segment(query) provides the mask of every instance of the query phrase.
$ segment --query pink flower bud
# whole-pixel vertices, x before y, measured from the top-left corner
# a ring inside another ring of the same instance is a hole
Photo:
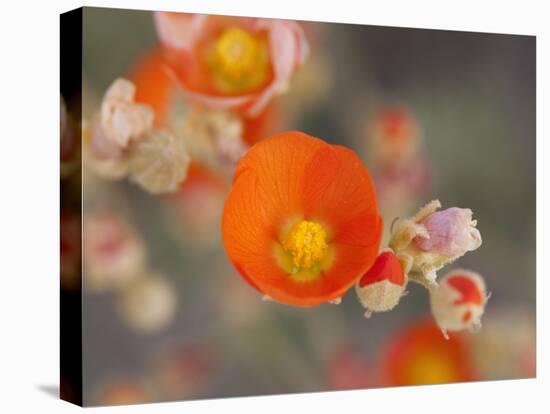
[[[433,200],[422,208],[411,218],[396,220],[392,226],[389,245],[397,254],[409,255],[412,259],[411,279],[427,287],[432,287],[436,285],[437,272],[446,265],[456,260],[467,252],[477,249],[482,243],[480,232],[476,228],[477,221],[472,219],[472,213],[471,209],[451,208],[441,211],[437,211],[441,206],[440,200]]]
[[[146,253],[143,241],[135,232],[122,218],[119,214],[108,211],[103,212],[91,213],[84,218],[83,238],[84,284],[86,289],[98,291],[114,288],[119,288],[129,283],[141,274],[146,262]]]
[[[364,316],[369,317],[374,312],[383,312],[391,310],[398,304],[400,299],[404,294],[407,281],[407,274],[410,268],[410,264],[408,258],[396,256],[391,250],[381,252],[370,269],[360,278],[356,284],[356,291],[360,302],[367,310]]]
[[[444,334],[448,331],[458,331],[466,329],[473,330],[479,328],[481,324],[480,319],[483,314],[487,298],[485,284],[481,276],[474,272],[463,270],[454,270],[444,276],[436,287],[430,291],[431,306],[433,315]]]
[[[448,256],[461,256],[468,251],[476,250],[482,243],[480,232],[476,227],[476,221],[472,219],[472,211],[468,209],[453,207],[445,210],[435,212],[427,216],[420,222],[426,229],[429,236],[426,237],[419,235],[414,238],[414,243],[422,250],[436,253]]]

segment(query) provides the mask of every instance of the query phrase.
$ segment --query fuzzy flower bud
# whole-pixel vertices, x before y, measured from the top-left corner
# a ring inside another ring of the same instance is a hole
[[[107,211],[103,212],[91,213],[85,217],[83,227],[83,252],[85,289],[100,291],[113,288],[119,288],[127,284],[140,274],[145,265],[146,259],[146,253],[143,241],[128,223],[126,223],[118,213]]]
[[[119,298],[118,309],[120,316],[128,325],[138,331],[146,333],[152,333],[160,330],[167,326],[175,317],[177,309],[177,296],[172,285],[164,276],[154,273],[150,273],[138,278],[126,287]]]
[[[433,252],[449,256],[462,256],[468,251],[476,250],[482,243],[481,236],[479,230],[475,227],[476,221],[471,219],[473,214],[471,210],[454,207],[448,209],[432,213],[422,220],[421,223],[426,229],[428,233],[428,237],[419,235],[414,238],[414,243],[423,251]]]
[[[447,331],[474,330],[479,329],[481,325],[480,319],[484,312],[487,299],[488,299],[484,281],[479,274],[465,270],[454,270],[444,276],[436,287],[430,290],[430,296],[432,313],[437,323],[446,337]]]
[[[153,111],[148,105],[138,104],[134,102],[135,88],[134,84],[127,80],[120,78],[114,81],[105,94],[102,102],[100,120],[105,135],[111,143],[120,148],[126,148],[131,141],[135,141],[141,138],[152,128],[154,115]]]
[[[389,246],[397,252],[406,254],[412,257],[413,261],[412,270],[415,274],[414,280],[427,286],[435,284],[436,272],[445,265],[452,262],[466,253],[477,249],[482,243],[480,232],[476,227],[477,221],[472,219],[472,210],[453,207],[442,211],[436,211],[442,206],[437,199],[425,205],[412,219],[400,219],[393,225]]]
[[[412,262],[410,257],[406,255],[396,255],[392,250],[384,250],[379,254],[372,267],[356,282],[356,292],[360,302],[365,309],[366,307],[365,317],[370,317],[373,312],[384,312],[393,309],[399,302],[401,297],[404,296],[408,277],[407,275],[411,267]]]
[[[129,157],[129,161],[130,179],[138,184],[143,188],[153,194],[172,192],[176,191],[181,183],[186,178],[190,160],[183,139],[166,130],[155,129],[144,139],[135,145]]]

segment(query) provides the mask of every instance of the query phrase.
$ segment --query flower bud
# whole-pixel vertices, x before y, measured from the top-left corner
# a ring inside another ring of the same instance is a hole
[[[86,289],[98,291],[114,288],[119,288],[128,283],[140,274],[145,265],[146,259],[146,253],[143,241],[136,233],[122,218],[119,214],[108,211],[88,214],[84,219],[83,238],[84,284]]]
[[[119,78],[114,81],[105,94],[101,106],[101,125],[107,137],[111,143],[121,148],[126,148],[133,141],[140,139],[152,128],[154,116],[153,110],[147,105],[134,103],[135,88],[134,84],[125,79]]]
[[[158,194],[176,191],[181,183],[186,178],[190,160],[183,139],[164,129],[155,129],[148,134],[145,138],[134,146],[129,157],[129,163],[130,179],[152,194]]]
[[[481,236],[479,230],[475,227],[476,221],[472,219],[472,210],[453,207],[448,209],[435,212],[429,215],[420,222],[426,229],[428,233],[427,237],[419,235],[414,238],[414,243],[423,251],[433,252],[448,256],[462,256],[468,251],[476,250],[481,244]]]
[[[430,290],[430,295],[432,314],[445,336],[447,331],[474,330],[478,329],[481,325],[480,319],[483,314],[487,298],[485,284],[481,276],[476,273],[465,270],[453,270],[442,278],[437,287]]]
[[[411,267],[410,257],[405,255],[396,255],[390,250],[385,250],[380,253],[373,265],[356,283],[356,290],[360,303],[366,308],[365,317],[370,317],[373,312],[383,312],[391,310],[398,304],[400,299],[405,293],[405,289],[407,282],[407,274]]]
[[[168,280],[161,275],[153,273],[151,274],[146,274],[137,279],[126,287],[119,298],[118,309],[120,315],[127,324],[134,329],[146,333],[150,333],[157,332],[164,328],[174,319],[177,309],[177,296],[173,286]]]
[[[482,243],[480,232],[475,228],[477,221],[472,219],[472,210],[453,207],[439,212],[441,204],[438,200],[434,200],[421,209],[413,218],[399,220],[393,225],[389,246],[398,253],[405,253],[413,258],[412,271],[416,273],[414,280],[429,287],[435,284],[436,272],[445,265],[452,262],[466,253],[477,249]]]

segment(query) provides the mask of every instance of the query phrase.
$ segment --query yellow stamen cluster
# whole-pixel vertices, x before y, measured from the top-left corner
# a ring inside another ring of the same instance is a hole
[[[218,86],[222,91],[230,93],[242,92],[246,92],[258,87],[265,82],[269,71],[269,59],[267,42],[263,37],[254,35],[246,31],[239,28],[229,28],[222,32],[215,42],[211,51],[209,58],[209,63],[213,71],[215,80]]]
[[[284,249],[292,255],[294,265],[299,268],[304,269],[309,269],[324,259],[327,253],[328,248],[327,241],[327,234],[324,228],[320,224],[311,221],[301,220],[294,225],[284,239],[282,243]]]

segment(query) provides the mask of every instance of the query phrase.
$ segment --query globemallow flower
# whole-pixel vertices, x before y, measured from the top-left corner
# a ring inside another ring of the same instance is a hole
[[[302,29],[297,22],[284,20],[162,12],[156,12],[154,16],[156,29],[163,48],[167,66],[179,81],[186,94],[193,102],[215,109],[233,109],[251,117],[257,116],[274,97],[286,91],[293,73],[301,67],[309,53],[309,47]]]
[[[445,265],[452,262],[466,253],[477,249],[482,243],[480,232],[476,227],[477,221],[472,219],[472,210],[455,207],[440,211],[436,210],[442,206],[437,199],[425,205],[412,219],[400,219],[395,222],[392,227],[389,245],[395,252],[410,255],[413,260],[412,272],[415,280],[428,286],[434,284],[436,279],[436,272]]]
[[[430,296],[432,313],[437,323],[446,337],[448,331],[473,330],[478,330],[481,326],[481,316],[483,315],[487,299],[485,284],[483,279],[479,274],[465,270],[460,269],[454,270],[442,277],[437,286],[430,290]]]
[[[261,293],[277,302],[298,306],[314,306],[325,302],[338,300],[373,264],[377,256],[381,238],[382,222],[377,208],[375,190],[367,168],[353,151],[341,146],[333,145],[299,132],[285,132],[259,142],[250,148],[237,166],[230,192],[225,203],[222,220],[222,236],[228,257],[244,279]]]

